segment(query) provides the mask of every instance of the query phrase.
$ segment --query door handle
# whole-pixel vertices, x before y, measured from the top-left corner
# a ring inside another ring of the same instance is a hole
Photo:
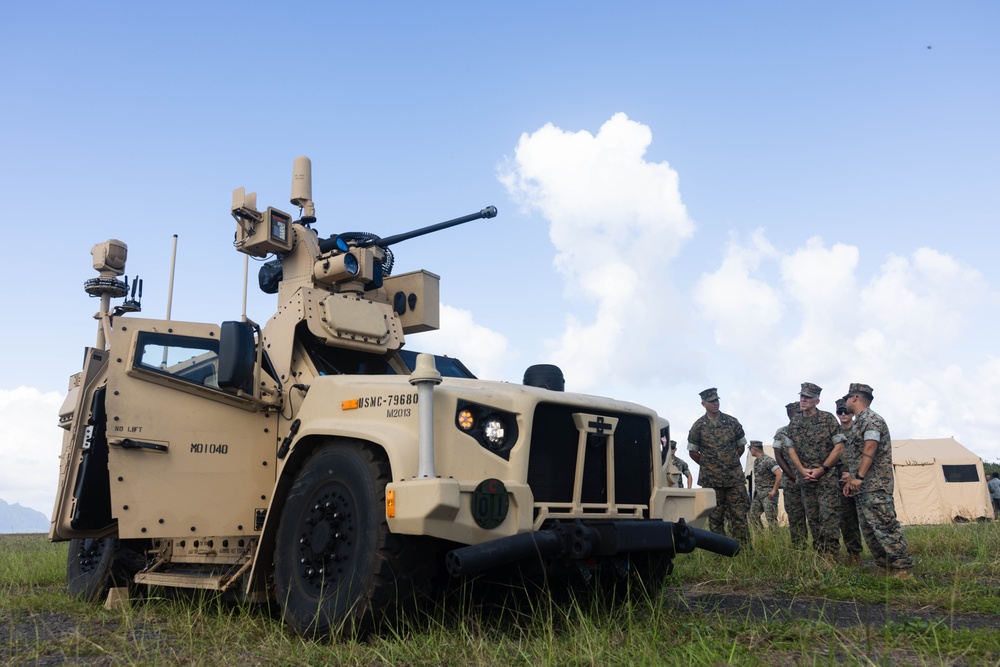
[[[142,441],[126,438],[124,439],[109,439],[109,444],[120,446],[123,449],[146,449],[155,451],[168,452],[168,446],[164,444]]]

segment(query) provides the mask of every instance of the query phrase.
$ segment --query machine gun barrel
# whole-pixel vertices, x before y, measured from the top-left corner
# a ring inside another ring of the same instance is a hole
[[[493,206],[489,206],[478,212],[415,230],[379,239],[375,244],[383,248],[416,237],[475,220],[494,218],[497,214],[497,209]]]

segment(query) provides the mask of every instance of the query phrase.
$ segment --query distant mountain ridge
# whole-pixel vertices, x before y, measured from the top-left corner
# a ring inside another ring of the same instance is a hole
[[[9,504],[0,498],[0,533],[48,533],[50,522],[49,517],[39,511],[25,507],[17,503]]]

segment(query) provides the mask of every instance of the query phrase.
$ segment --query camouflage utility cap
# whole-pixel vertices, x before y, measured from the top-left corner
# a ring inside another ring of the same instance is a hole
[[[710,388],[700,392],[700,396],[702,401],[706,402],[710,402],[715,401],[720,399],[717,392],[717,388]]]
[[[762,441],[752,440],[751,440],[749,444],[750,444],[750,448],[754,448],[762,450],[763,449],[763,445]]]
[[[836,400],[836,406],[837,410],[841,410],[846,409],[846,398],[840,398]]]
[[[800,411],[800,406],[798,402],[788,403],[785,407],[787,416],[791,418]]]
[[[810,398],[817,398],[821,395],[822,388],[813,383],[806,382],[801,385],[800,394]]]
[[[851,383],[849,389],[848,396],[855,393],[865,393],[873,396],[873,388],[867,384],[861,383]]]

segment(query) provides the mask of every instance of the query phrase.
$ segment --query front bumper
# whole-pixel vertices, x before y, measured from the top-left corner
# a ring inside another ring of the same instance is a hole
[[[615,556],[634,552],[657,553],[668,560],[678,553],[689,553],[699,548],[730,557],[740,552],[739,543],[730,538],[693,527],[682,519],[677,522],[650,520],[602,521],[587,522],[583,521],[554,522],[550,527],[537,531],[508,536],[480,544],[462,547],[449,552],[446,557],[447,570],[456,577],[466,576],[495,567],[531,558],[577,560]]]

